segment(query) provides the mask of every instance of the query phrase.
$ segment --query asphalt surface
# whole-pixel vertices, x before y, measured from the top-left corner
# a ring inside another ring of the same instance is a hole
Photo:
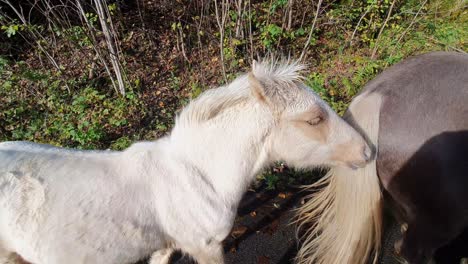
[[[294,263],[290,260],[296,255],[297,249],[297,245],[295,237],[295,228],[291,221],[294,215],[293,210],[301,203],[301,199],[306,194],[296,189],[292,189],[282,192],[266,190],[264,188],[259,191],[250,191],[246,193],[240,205],[237,218],[231,235],[226,239],[224,244],[225,252],[225,260],[226,264],[273,264],[277,263],[285,264]],[[181,257],[180,254],[174,254],[172,264],[194,264],[188,257]]]
[[[276,192],[263,190],[258,192],[248,192],[242,202],[238,214],[238,218],[235,223],[231,236],[226,239],[225,244],[225,258],[226,264],[294,264],[293,260],[296,255],[298,247],[298,243],[296,239],[296,231],[295,226],[291,223],[294,219],[294,210],[303,202],[303,198],[308,193],[301,192],[297,189],[290,189],[289,191],[283,192]],[[394,243],[401,238],[400,227],[396,222],[389,222],[385,227],[384,239],[382,246],[382,253],[379,258],[378,264],[398,264],[402,263],[395,257],[394,250]],[[183,257],[177,253],[173,258],[172,264],[196,264],[187,257]]]
[[[293,210],[299,206],[306,193],[298,191],[300,189],[290,189],[283,192],[268,190],[265,188],[261,188],[257,191],[251,190],[246,193],[240,205],[234,227],[230,235],[224,242],[225,256],[225,264],[292,264],[297,251],[297,245],[295,237],[295,227],[291,222],[294,215]],[[175,253],[171,258],[171,264],[196,264],[190,258],[179,253]],[[137,264],[146,264],[149,260],[143,260]]]
[[[294,210],[303,203],[303,199],[308,193],[302,192],[297,188],[292,188],[282,192],[278,191],[267,190],[261,187],[260,190],[247,192],[240,205],[234,227],[230,235],[224,242],[225,256],[225,260],[226,264],[294,264],[293,259],[296,255],[298,247],[298,243],[296,239],[296,229],[292,222],[294,218]],[[379,258],[378,264],[397,264],[402,263],[395,257],[394,250],[394,243],[401,238],[400,226],[393,222],[389,222],[385,227],[384,238],[382,246],[382,253]],[[175,253],[171,259],[171,264],[197,264],[190,257]],[[145,264],[149,262],[145,259],[137,264]]]

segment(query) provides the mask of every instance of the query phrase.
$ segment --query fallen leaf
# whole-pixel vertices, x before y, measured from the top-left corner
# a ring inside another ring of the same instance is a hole
[[[232,230],[231,235],[233,238],[237,238],[243,235],[248,229],[246,226],[236,226],[238,227],[234,227],[233,232]]]

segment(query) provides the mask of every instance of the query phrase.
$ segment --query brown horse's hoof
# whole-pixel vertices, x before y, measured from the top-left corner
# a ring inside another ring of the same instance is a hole
[[[401,256],[402,240],[401,238],[400,240],[396,241],[394,245],[394,249],[395,253],[397,256]]]
[[[402,234],[406,233],[406,232],[408,228],[408,224],[407,223],[403,223],[400,227],[400,231]]]

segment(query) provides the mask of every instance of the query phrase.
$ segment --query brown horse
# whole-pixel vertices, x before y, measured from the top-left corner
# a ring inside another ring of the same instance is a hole
[[[426,263],[433,257],[437,263],[459,263],[462,255],[468,255],[467,237],[468,233],[468,55],[459,53],[435,52],[410,58],[388,69],[366,85],[362,92],[352,102],[344,118],[365,136],[373,148],[374,161],[364,168],[355,170],[339,168],[332,168],[328,175],[311,187],[317,190],[300,210],[299,219],[303,227],[309,227],[304,237],[304,242],[297,259],[299,263],[340,264],[356,264],[370,261],[377,262],[381,247],[384,207],[390,210],[402,226],[402,239],[395,244],[396,251],[409,263]]]

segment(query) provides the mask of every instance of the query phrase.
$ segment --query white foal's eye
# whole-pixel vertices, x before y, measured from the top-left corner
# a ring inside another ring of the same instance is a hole
[[[310,120],[306,121],[309,125],[313,126],[317,125],[323,121],[323,118],[319,116],[319,117],[314,118]]]

